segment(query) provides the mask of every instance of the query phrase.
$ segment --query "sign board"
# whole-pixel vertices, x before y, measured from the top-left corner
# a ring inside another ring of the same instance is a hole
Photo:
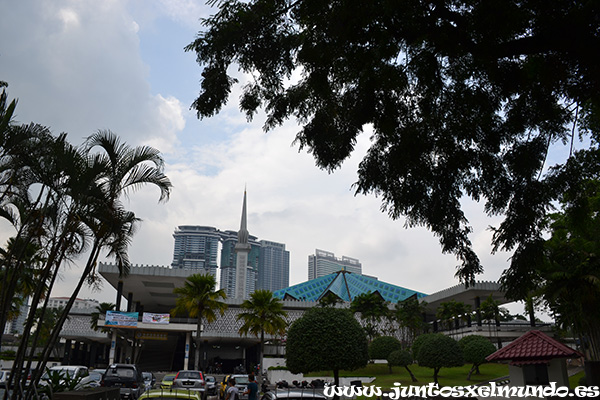
[[[137,312],[106,311],[106,316],[105,325],[113,326],[126,327],[136,327],[137,325],[139,313]]]
[[[150,313],[144,312],[142,317],[142,321],[143,323],[164,324],[169,324],[170,320],[170,314],[164,314]]]

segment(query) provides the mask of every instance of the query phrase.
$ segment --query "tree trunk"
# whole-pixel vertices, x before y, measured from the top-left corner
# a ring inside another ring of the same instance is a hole
[[[469,381],[471,380],[471,376],[472,374],[476,369],[476,365],[474,364],[471,368],[468,374],[467,379]]]
[[[334,379],[334,384],[337,389],[339,386],[339,371],[340,370],[336,369],[334,371],[333,369]],[[337,390],[334,395],[333,400],[339,400],[339,396],[337,394]]]
[[[438,375],[440,368],[434,368],[434,383],[437,384],[438,384]]]
[[[61,315],[58,320],[44,349],[35,374],[32,376],[31,385],[37,385],[50,356],[52,349],[57,345],[60,332],[77,297],[83,285],[97,260],[101,247],[100,242],[96,241],[92,247],[89,258],[76,287],[73,291]]]
[[[416,382],[418,381],[417,379],[407,365],[406,367],[405,365],[405,368],[408,372],[411,378],[412,382]]]
[[[28,317],[24,326],[24,329],[11,372],[7,385],[13,384],[18,388],[21,381],[24,388],[27,376],[22,377],[22,371],[26,353],[29,336],[35,320],[35,314],[38,304],[46,289],[44,284],[49,277],[57,255],[55,246],[51,253],[51,255],[48,259],[40,277],[39,283],[32,299]],[[15,390],[11,398],[16,400],[18,396],[18,390]],[[8,391],[6,391],[4,397],[6,399],[8,395]]]
[[[201,349],[202,343],[201,338],[202,330],[201,332],[202,326],[202,318],[200,313],[199,312],[197,324],[196,341],[196,347],[194,355],[195,355],[194,360],[194,369],[196,370],[200,370],[200,360],[202,356],[202,347]]]
[[[262,373],[264,366],[263,364],[264,360],[264,341],[265,343],[264,336],[264,330],[261,329],[260,344],[258,362],[259,360],[258,377],[257,382],[262,382]]]
[[[20,253],[15,258],[15,263],[14,268],[11,268],[12,262],[4,268],[5,279],[0,287],[0,332],[4,332],[7,320],[7,316],[11,301],[15,293],[15,290],[18,283],[19,271],[19,265],[22,264],[22,258],[28,245],[32,242],[33,237],[30,233],[26,238]],[[21,225],[15,237],[15,244],[22,236],[25,226],[27,226],[33,213],[28,213],[25,219],[21,221]],[[44,188],[41,189],[36,200],[33,204],[33,208],[40,203],[44,193]],[[32,231],[37,231],[40,227],[44,218],[40,218]],[[13,251],[12,248],[6,256],[7,261],[13,259]],[[49,196],[47,196],[45,200],[44,207],[48,205],[49,201]],[[5,281],[10,275],[10,281]],[[10,270],[14,269],[11,276]],[[1,340],[0,342],[0,350],[1,348]]]

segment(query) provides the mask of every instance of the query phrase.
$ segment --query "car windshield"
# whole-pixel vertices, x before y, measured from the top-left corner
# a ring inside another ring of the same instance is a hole
[[[73,377],[75,373],[75,370],[71,369],[61,369],[57,368],[55,369],[51,368],[49,373],[54,375],[54,374],[58,373],[61,377],[64,377],[68,375],[69,377]],[[47,370],[42,376],[41,379],[49,379],[49,375]]]
[[[166,382],[173,381],[175,377],[175,376],[176,375],[165,375],[163,379],[163,381],[168,381]]]
[[[249,383],[247,376],[239,376],[234,378],[236,382],[236,385],[245,385]]]
[[[106,376],[109,377],[116,377],[133,378],[135,374],[133,369],[129,368],[111,368],[106,371]]]
[[[196,371],[182,371],[177,375],[177,379],[201,379],[201,377],[200,372]]]

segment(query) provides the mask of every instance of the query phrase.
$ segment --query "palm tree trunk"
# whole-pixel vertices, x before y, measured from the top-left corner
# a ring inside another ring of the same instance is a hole
[[[21,380],[24,387],[27,377],[21,377],[29,336],[35,320],[35,315],[39,301],[46,290],[44,283],[48,279],[53,266],[54,266],[57,254],[57,247],[54,246],[44,268],[37,288],[32,299],[29,315],[24,326],[24,329],[10,375],[8,384],[13,383],[17,385]],[[15,400],[17,399],[17,391],[15,391],[11,398]],[[5,392],[5,400],[7,397],[7,392]]]
[[[265,344],[264,335],[264,330],[261,330],[260,343],[259,354],[258,361],[259,359],[259,364],[258,375],[259,379],[256,381],[261,382],[262,380],[262,373],[264,366],[264,342]]]
[[[200,360],[202,351],[201,347],[202,341],[201,335],[202,333],[202,318],[200,314],[198,317],[197,325],[196,342],[196,348],[194,356],[194,369],[196,370],[200,370]]]
[[[41,358],[38,363],[38,367],[35,375],[32,379],[31,385],[37,385],[50,356],[52,350],[57,344],[60,332],[77,297],[79,292],[96,262],[100,252],[101,244],[97,239],[93,246],[86,265],[77,285],[74,290],[57,322],[43,351]]]
[[[4,332],[7,320],[7,316],[11,301],[14,296],[16,287],[18,282],[19,275],[18,271],[22,265],[22,258],[27,247],[31,242],[34,236],[30,234],[24,239],[24,244],[21,249],[20,253],[16,257],[14,267],[11,268],[12,263],[8,263],[5,268],[5,279],[10,276],[10,282],[2,282],[0,294],[0,332]],[[27,225],[33,213],[29,212],[25,220],[21,221],[21,225],[15,238],[17,240],[22,237],[24,229]],[[41,200],[45,188],[42,188],[36,200],[33,204],[34,209]],[[37,231],[41,226],[43,222],[43,218],[39,218],[37,224],[33,227],[33,231]],[[13,258],[12,249],[10,249],[6,260],[10,260]],[[45,208],[49,202],[49,196],[47,196],[44,205]]]

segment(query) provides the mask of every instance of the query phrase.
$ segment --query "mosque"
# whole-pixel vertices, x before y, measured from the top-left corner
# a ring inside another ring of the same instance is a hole
[[[73,315],[65,325],[62,336],[65,341],[64,362],[72,364],[79,363],[100,367],[113,362],[135,362],[144,370],[164,371],[186,369],[192,366],[192,358],[199,355],[205,370],[218,366],[225,374],[240,364],[248,368],[258,363],[259,339],[252,336],[241,336],[238,332],[242,322],[238,320],[243,300],[247,297],[246,274],[249,250],[246,211],[246,194],[244,193],[241,223],[235,250],[237,254],[236,291],[234,297],[224,300],[228,305],[226,312],[214,322],[203,326],[198,333],[195,319],[169,315],[175,306],[176,296],[172,290],[183,285],[186,278],[199,271],[191,269],[177,269],[160,266],[132,266],[128,277],[121,277],[115,265],[100,263],[98,272],[117,290],[116,309],[122,310],[121,299],[127,298],[126,310],[115,315],[107,313],[106,318],[97,324],[111,333],[91,332],[85,315]],[[494,333],[483,325],[478,311],[481,301],[490,296],[501,304],[508,303],[497,282],[478,282],[468,287],[457,285],[430,295],[382,281],[375,278],[343,270],[276,291],[273,296],[282,300],[289,324],[301,316],[305,310],[318,305],[321,297],[334,295],[341,301],[341,307],[348,307],[353,298],[364,293],[377,293],[385,300],[395,304],[412,297],[427,304],[426,321],[436,328],[435,312],[441,303],[451,300],[462,301],[475,311],[475,321],[468,321],[464,328],[454,330],[453,334],[467,334],[475,332],[487,336],[501,344],[503,340],[512,340],[522,334],[523,330],[502,330],[495,326]],[[264,355],[282,356],[285,351],[280,337],[268,337]],[[194,337],[201,335],[201,349],[194,349]]]

